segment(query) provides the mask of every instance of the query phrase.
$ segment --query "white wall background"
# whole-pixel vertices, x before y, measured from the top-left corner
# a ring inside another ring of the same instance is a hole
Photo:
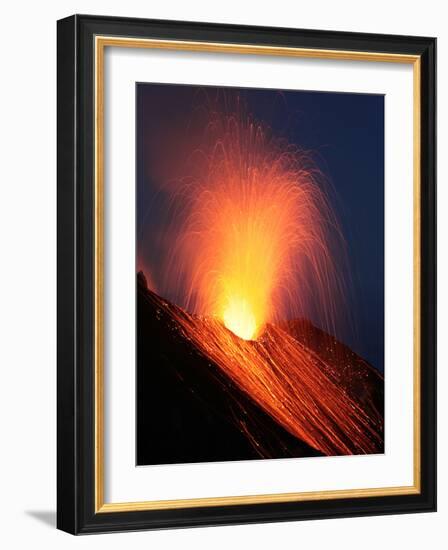
[[[448,328],[448,294],[443,281],[448,280],[448,257],[445,239],[448,229],[447,155],[442,153],[447,149],[448,38],[443,1],[433,0],[424,2],[379,0],[367,3],[351,0],[301,2],[284,0],[263,3],[259,0],[227,0],[221,3],[204,0],[166,0],[162,2],[102,0],[50,2],[16,1],[3,5],[0,38],[1,66],[0,109],[0,365],[2,376],[0,387],[0,544],[5,548],[121,548],[126,545],[135,548],[242,548],[247,545],[263,549],[283,545],[295,548],[389,549],[446,548],[448,513],[447,432],[448,402],[446,398],[448,354],[444,345]],[[93,536],[76,538],[54,530],[55,519],[56,295],[56,20],[74,13],[83,13],[341,30],[367,32],[437,36],[439,61],[439,173],[439,354],[439,513],[427,514],[154,532]]]

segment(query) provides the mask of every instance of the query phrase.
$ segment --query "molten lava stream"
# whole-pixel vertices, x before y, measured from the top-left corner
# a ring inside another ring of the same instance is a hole
[[[372,453],[377,452],[381,445],[381,418],[370,419],[359,405],[330,379],[325,373],[325,367],[319,357],[279,328],[270,326],[261,334],[258,341],[246,341],[237,337],[224,327],[220,321],[212,319],[196,319],[190,316],[180,316],[177,320],[185,336],[189,338],[201,352],[207,356],[227,374],[233,381],[290,433],[327,455]]]

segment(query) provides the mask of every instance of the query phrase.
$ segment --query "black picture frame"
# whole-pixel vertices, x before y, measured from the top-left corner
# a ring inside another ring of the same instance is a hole
[[[435,511],[436,507],[436,144],[436,42],[435,38],[260,27],[78,15],[57,21],[57,81],[58,103],[57,111],[58,245],[58,288],[57,299],[58,333],[57,413],[58,419],[57,494],[57,527],[72,534],[213,525],[316,519]],[[421,77],[421,157],[420,233],[421,239],[420,337],[421,341],[420,491],[416,494],[360,497],[292,502],[277,502],[151,510],[97,512],[95,508],[95,417],[94,338],[95,218],[94,195],[95,134],[94,121],[94,39],[96,35],[254,45],[414,55],[420,57]]]

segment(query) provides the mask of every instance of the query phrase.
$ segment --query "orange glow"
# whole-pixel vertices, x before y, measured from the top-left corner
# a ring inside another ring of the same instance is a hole
[[[240,298],[235,296],[231,296],[223,313],[223,318],[225,326],[235,334],[245,340],[251,340],[256,336],[257,330],[257,326],[256,319],[249,303],[246,298]]]
[[[343,303],[343,280],[334,263],[333,254],[339,255],[339,266],[343,263],[344,247],[339,228],[321,185],[323,178],[307,154],[272,136],[269,129],[239,112],[231,115],[213,114],[202,147],[191,157],[195,175],[189,178],[173,194],[173,220],[175,239],[167,269],[169,287],[178,289],[182,303],[188,311],[221,319],[230,330],[246,340],[257,338],[266,323],[293,317],[309,317],[311,312],[320,318],[322,326],[332,331],[339,306]]]

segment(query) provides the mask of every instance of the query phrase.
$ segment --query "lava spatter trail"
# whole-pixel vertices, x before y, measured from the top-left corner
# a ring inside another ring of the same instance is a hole
[[[382,419],[380,415],[368,416],[354,396],[350,396],[327,375],[325,371],[341,366],[324,364],[322,359],[310,349],[301,344],[281,329],[269,324],[256,341],[247,341],[236,336],[218,320],[209,318],[196,318],[187,314],[178,316],[176,320],[183,334],[187,338],[282,426],[295,436],[327,455],[372,453],[379,452],[382,446]]]

